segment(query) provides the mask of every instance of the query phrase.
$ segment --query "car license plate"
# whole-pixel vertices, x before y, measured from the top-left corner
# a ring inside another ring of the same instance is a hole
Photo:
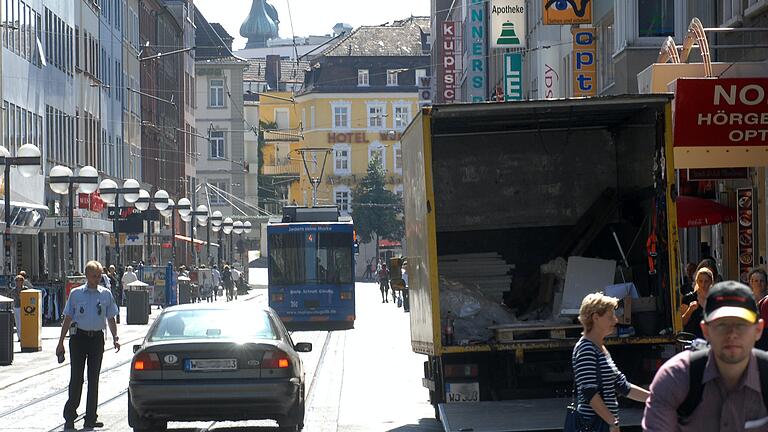
[[[212,371],[233,370],[237,370],[237,359],[187,359],[185,362],[185,369],[189,371]]]
[[[446,383],[446,397],[445,399],[447,403],[454,403],[479,402],[479,383],[475,382],[473,383]]]

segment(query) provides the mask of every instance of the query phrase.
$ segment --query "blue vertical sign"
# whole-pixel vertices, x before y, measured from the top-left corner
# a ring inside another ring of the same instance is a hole
[[[504,101],[519,101],[523,100],[522,87],[522,53],[504,53]]]
[[[471,0],[468,9],[468,30],[466,34],[467,45],[469,49],[467,53],[467,60],[466,64],[467,70],[468,88],[468,101],[473,103],[486,101],[488,96],[487,93],[487,73],[486,68],[487,62],[486,27],[487,25],[485,7],[486,0]]]

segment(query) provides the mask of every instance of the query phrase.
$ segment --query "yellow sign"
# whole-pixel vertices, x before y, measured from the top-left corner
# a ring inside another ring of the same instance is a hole
[[[592,0],[542,0],[543,4],[543,24],[548,25],[579,24],[588,24],[592,23]]]
[[[573,41],[573,97],[584,97],[595,96],[597,92],[596,45],[596,28],[577,28],[572,29]]]

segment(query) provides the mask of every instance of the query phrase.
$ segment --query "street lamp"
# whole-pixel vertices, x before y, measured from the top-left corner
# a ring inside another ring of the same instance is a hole
[[[170,223],[172,231],[171,240],[171,261],[175,269],[175,259],[176,255],[175,242],[175,224],[174,209],[177,208],[173,199],[169,198],[168,201],[168,207],[165,209],[160,211],[160,214],[165,217],[170,217]]]
[[[238,235],[238,240],[243,231],[243,222],[239,220],[233,222],[233,233]],[[234,260],[234,235],[230,240],[230,258],[233,262]]]
[[[207,226],[209,215],[209,208],[205,205],[202,204],[197,206],[196,210],[191,212],[191,216],[193,217],[192,225],[190,230],[193,252],[193,261],[196,267],[197,263],[197,254],[195,249],[194,240],[194,233],[196,225]]]
[[[248,234],[250,233],[252,229],[252,225],[250,221],[245,221],[243,224],[243,233],[247,235]],[[241,261],[245,269],[249,267],[246,267],[248,259],[247,253],[247,249],[244,244],[245,258],[244,260],[241,256]]]
[[[99,190],[102,200],[109,204],[114,203],[115,213],[111,219],[113,220],[113,229],[115,236],[115,249],[116,263],[119,269],[120,263],[120,235],[119,224],[122,208],[119,203],[121,194],[127,203],[132,204],[138,200],[139,196],[139,189],[140,185],[138,181],[134,179],[128,179],[124,181],[122,188],[119,188],[115,181],[110,179],[104,179],[99,185]]]
[[[234,223],[232,218],[230,217],[226,217],[222,223],[222,230],[223,234],[228,235],[230,235],[233,229],[233,227]],[[222,249],[221,244],[221,232],[219,235],[220,245],[219,251],[223,250]],[[219,267],[221,267],[221,253],[220,253],[219,260]]]
[[[41,160],[39,148],[32,144],[26,144],[17,149],[17,157],[11,157],[10,152],[4,147],[0,145],[0,165],[4,165],[4,207],[5,213],[4,217],[5,221],[4,240],[5,272],[9,277],[12,273],[11,270],[10,249],[11,251],[10,228],[11,200],[10,195],[10,169],[13,164],[22,176],[27,178],[35,175],[39,173]]]
[[[169,205],[169,196],[167,192],[161,189],[157,191],[153,198],[146,190],[142,189],[139,192],[139,196],[134,206],[139,210],[143,212],[147,211],[152,203],[159,212],[167,209]],[[151,220],[149,217],[149,212],[144,217],[147,221],[147,257],[149,258],[151,254],[150,244],[151,234]]]
[[[68,230],[68,262],[69,266],[68,270],[70,274],[74,274],[74,231],[73,226],[75,185],[78,184],[78,192],[88,194],[95,192],[98,187],[98,172],[93,166],[85,166],[79,169],[79,176],[74,176],[71,169],[62,165],[57,165],[50,170],[48,182],[52,191],[60,195],[69,195]]]

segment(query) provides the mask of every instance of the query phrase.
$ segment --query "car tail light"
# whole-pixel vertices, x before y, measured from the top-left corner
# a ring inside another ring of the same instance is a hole
[[[271,297],[271,301],[274,302],[283,302],[284,300],[284,294],[282,293],[273,293]]]
[[[475,364],[453,364],[449,365],[444,365],[444,376],[451,378],[474,378],[478,376],[478,366]]]
[[[262,368],[273,369],[284,369],[290,367],[290,361],[286,353],[279,351],[267,351],[264,355],[262,362]]]
[[[351,300],[352,298],[352,292],[350,291],[341,291],[340,294],[340,299],[343,300]]]
[[[133,361],[133,370],[139,371],[152,370],[161,370],[161,363],[159,357],[156,353],[148,353],[144,352],[136,356],[136,357]]]

